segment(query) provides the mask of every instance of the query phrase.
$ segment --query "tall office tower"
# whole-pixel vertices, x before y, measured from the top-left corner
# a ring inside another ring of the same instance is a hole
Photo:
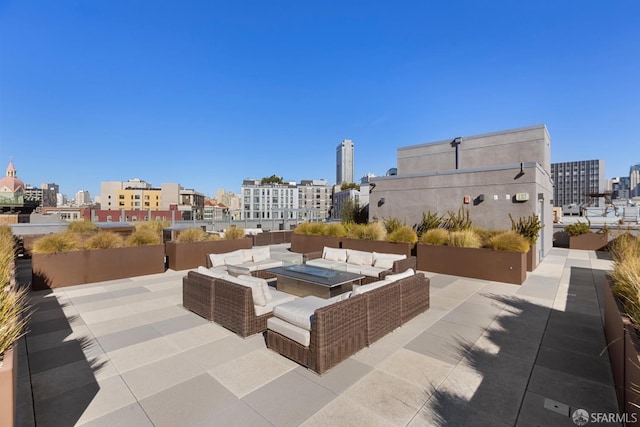
[[[351,140],[345,139],[337,146],[336,157],[336,184],[339,185],[343,183],[354,183],[354,145]]]
[[[630,197],[640,197],[640,162],[630,167],[629,179],[630,181]]]
[[[562,207],[571,204],[575,204],[579,205],[590,200],[589,193],[600,193],[604,191],[606,184],[604,176],[605,172],[604,164],[604,160],[588,160],[586,161],[580,161],[557,163],[551,163],[551,176],[554,183],[554,191],[553,204],[557,207]],[[599,200],[595,200],[591,206],[599,206]]]

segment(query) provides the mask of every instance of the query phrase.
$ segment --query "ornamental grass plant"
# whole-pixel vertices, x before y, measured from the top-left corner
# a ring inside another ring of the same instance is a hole
[[[91,250],[101,249],[116,248],[124,246],[124,240],[122,236],[118,234],[112,232],[106,231],[99,231],[99,232],[91,236],[85,240],[84,244],[84,248]]]
[[[487,244],[488,247],[495,250],[502,250],[519,252],[523,252],[525,253],[529,251],[530,245],[529,240],[514,230],[504,232],[494,235],[488,239]]]
[[[224,239],[227,240],[234,240],[244,238],[245,234],[245,232],[244,228],[236,227],[229,227],[231,228],[226,229],[224,235]]]
[[[435,229],[430,229],[423,233],[420,239],[420,243],[424,244],[433,245],[446,245],[448,241],[449,237],[449,232],[442,228],[433,228]]]
[[[613,293],[617,296],[622,304],[625,313],[638,330],[640,327],[640,238],[634,236],[628,233],[625,233],[613,241],[610,246],[610,250],[613,258],[613,269],[610,275],[613,284],[612,289]]]
[[[208,233],[200,228],[192,228],[181,231],[176,238],[176,242],[180,243],[191,242],[201,242],[205,241],[218,240],[219,238],[216,234]]]
[[[388,234],[387,239],[389,242],[398,243],[416,243],[418,240],[418,236],[416,232],[410,227],[406,225],[400,227]]]
[[[162,239],[160,235],[159,235],[151,229],[142,228],[137,230],[125,239],[125,246],[130,246],[128,247],[137,246],[158,245],[162,243]]]
[[[77,233],[69,232],[63,232],[59,233],[55,233],[44,236],[34,241],[32,252],[35,254],[52,254],[80,250],[81,248],[81,242]]]
[[[0,367],[6,351],[22,336],[26,333],[29,315],[28,294],[28,288],[17,288],[13,283],[15,275],[15,240],[12,234],[2,230],[0,233]]]
[[[466,230],[450,232],[447,244],[454,247],[477,248],[483,247],[481,240],[475,232],[469,229]]]
[[[99,229],[96,224],[92,222],[83,220],[73,221],[67,227],[66,231],[70,233],[83,234],[91,234],[98,233]]]

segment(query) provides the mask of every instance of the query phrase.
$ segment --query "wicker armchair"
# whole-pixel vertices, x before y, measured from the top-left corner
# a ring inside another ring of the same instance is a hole
[[[183,306],[187,309],[210,321],[214,321],[215,291],[215,278],[192,271],[190,271],[183,279]]]
[[[320,374],[325,372],[365,347],[367,343],[367,301],[365,295],[359,295],[334,304],[316,309],[312,321],[310,335],[310,343],[307,347],[270,329],[267,329],[267,347],[296,362]]]
[[[258,317],[255,312],[251,288],[227,281],[223,279],[216,279],[215,294],[215,309],[213,321],[243,337],[247,337],[259,333],[264,332],[267,328],[267,319],[273,315],[272,311]]]

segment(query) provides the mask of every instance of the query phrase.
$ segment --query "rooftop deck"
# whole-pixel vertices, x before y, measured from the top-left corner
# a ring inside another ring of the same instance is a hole
[[[469,425],[575,426],[570,415],[579,407],[590,412],[618,412],[601,319],[601,291],[610,262],[597,253],[554,248],[522,286],[425,273],[431,278],[431,309],[321,376],[267,349],[262,334],[245,339],[182,308],[182,271],[31,293],[36,311],[31,319],[30,333],[20,341],[18,426],[166,426],[235,425],[268,426],[362,425],[377,426]],[[19,264],[19,279],[28,280],[28,264]],[[286,245],[277,245],[271,250],[286,250]]]

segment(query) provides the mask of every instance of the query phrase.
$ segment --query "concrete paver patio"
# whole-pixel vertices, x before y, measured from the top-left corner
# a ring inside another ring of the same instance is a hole
[[[594,252],[554,248],[522,286],[427,273],[431,280],[431,308],[392,333],[320,376],[267,349],[262,334],[245,339],[182,308],[182,278],[187,272],[181,271],[31,293],[35,310],[28,335],[20,342],[19,409],[19,426],[197,426],[201,425],[304,426],[348,425],[397,426],[465,425],[574,426],[571,415],[577,409],[609,413],[618,411],[601,319],[601,291],[610,262]],[[286,251],[286,245],[276,245],[273,250]]]

